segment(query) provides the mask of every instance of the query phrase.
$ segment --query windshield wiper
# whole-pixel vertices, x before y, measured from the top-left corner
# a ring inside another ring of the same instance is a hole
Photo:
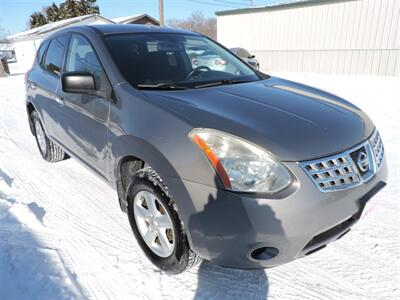
[[[221,85],[227,85],[243,83],[250,82],[253,80],[246,80],[240,79],[242,80],[236,79],[223,79],[225,80],[221,80],[213,82],[202,84],[194,86],[194,88],[200,88],[216,86]]]
[[[157,84],[139,84],[138,83],[137,88],[148,89],[162,89],[179,90],[183,90],[190,89],[189,87],[176,85],[175,84],[165,83],[159,83]]]

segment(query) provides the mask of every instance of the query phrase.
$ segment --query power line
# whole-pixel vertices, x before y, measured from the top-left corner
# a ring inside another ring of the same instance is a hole
[[[187,0],[185,1],[191,2],[203,4],[217,6],[232,8],[236,8],[236,7],[229,5],[221,4],[217,4],[204,1],[198,0]]]
[[[232,8],[238,8],[237,5],[242,6],[250,6],[248,5],[234,2],[230,1],[224,1],[206,0],[185,0],[191,2],[203,4],[215,6],[227,7]],[[213,2],[214,1],[216,2]],[[235,5],[237,6],[234,6]]]
[[[244,1],[248,3],[246,4],[242,1],[244,0],[242,0],[238,2],[239,1],[225,0],[208,0],[206,1],[210,1],[218,3],[223,3],[235,5],[249,6],[249,1],[246,0]]]

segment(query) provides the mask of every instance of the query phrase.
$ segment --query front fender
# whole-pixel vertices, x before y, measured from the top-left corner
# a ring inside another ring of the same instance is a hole
[[[190,228],[188,228],[190,218],[196,211],[194,200],[190,195],[185,186],[184,182],[179,175],[177,171],[169,160],[155,147],[147,141],[138,137],[125,135],[117,138],[112,144],[111,150],[114,162],[113,180],[117,185],[121,180],[121,175],[119,170],[120,162],[124,160],[127,157],[135,157],[144,161],[154,169],[162,179],[168,188],[171,198],[175,201],[188,238],[189,244],[193,247],[192,237]]]
[[[114,179],[119,180],[120,178],[120,174],[119,167],[122,160],[127,157],[135,157],[144,161],[154,169],[159,174],[161,178],[170,177],[180,177],[172,165],[164,155],[155,147],[150,143],[142,138],[129,135],[123,135],[115,139],[111,144],[111,149],[113,164],[113,175]]]

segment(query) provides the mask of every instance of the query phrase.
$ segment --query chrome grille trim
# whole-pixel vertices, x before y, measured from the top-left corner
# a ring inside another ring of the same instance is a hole
[[[376,163],[378,170],[381,166],[383,161],[384,155],[384,148],[382,140],[378,131],[376,130],[373,134],[369,140],[374,152]]]
[[[353,148],[338,154],[327,157],[314,160],[299,162],[300,166],[321,192],[332,192],[352,188],[370,180],[381,166],[384,158],[384,150],[382,141],[376,129],[375,131],[367,141]],[[365,152],[368,158],[369,169],[365,172],[360,171],[352,157],[351,154],[358,151],[362,151]]]

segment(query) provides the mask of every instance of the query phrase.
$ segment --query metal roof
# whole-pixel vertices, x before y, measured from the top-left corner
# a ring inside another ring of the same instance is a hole
[[[282,0],[284,1],[279,1],[263,6],[256,7],[242,8],[230,10],[218,11],[214,13],[219,16],[239,14],[259,12],[266,11],[276,10],[289,8],[293,7],[306,5],[325,4],[333,2],[353,1],[355,0]]]

